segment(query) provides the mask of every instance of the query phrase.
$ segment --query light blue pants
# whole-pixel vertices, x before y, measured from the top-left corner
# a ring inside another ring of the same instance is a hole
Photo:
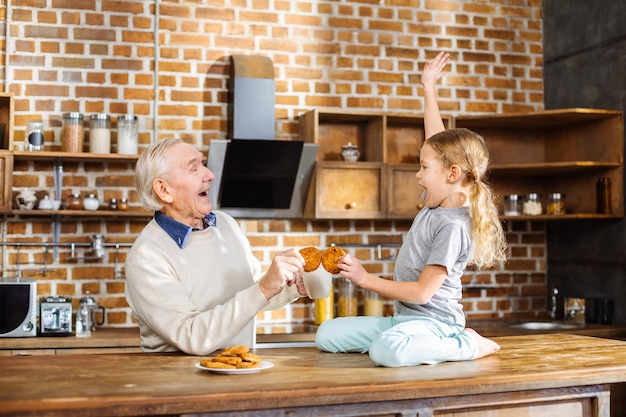
[[[422,364],[433,364],[441,362],[471,360],[478,355],[478,345],[473,336],[461,326],[448,324],[430,318],[407,316],[381,317],[360,316],[339,318],[325,321],[318,329],[315,340],[316,345],[320,350],[334,353],[343,352],[367,352],[374,363],[380,366],[390,367],[411,366]]]

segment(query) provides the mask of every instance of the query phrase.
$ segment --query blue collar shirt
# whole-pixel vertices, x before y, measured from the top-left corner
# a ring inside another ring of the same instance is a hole
[[[194,228],[179,222],[167,216],[160,211],[156,211],[154,217],[154,218],[157,223],[177,244],[182,249],[183,249],[192,231],[196,231],[203,230],[209,227],[216,227],[216,215],[212,212],[207,215],[203,220],[204,226],[203,228]]]

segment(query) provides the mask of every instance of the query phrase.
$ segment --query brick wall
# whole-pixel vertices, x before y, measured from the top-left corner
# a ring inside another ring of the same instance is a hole
[[[297,115],[312,108],[421,113],[422,109],[418,70],[439,50],[451,51],[453,60],[439,93],[442,109],[450,115],[538,110],[543,108],[541,0],[459,1],[418,0],[408,1],[303,1],[243,2],[224,0],[218,7],[211,2],[99,1],[34,0],[10,2],[10,8],[0,6],[5,25],[0,74],[5,90],[15,95],[15,142],[23,142],[25,122],[36,118],[44,121],[47,150],[59,150],[61,113],[70,111],[111,113],[114,127],[116,115],[129,112],[139,116],[141,148],[157,138],[178,136],[206,150],[210,139],[226,137],[229,57],[234,54],[263,54],[274,62],[276,86],[276,136],[281,139],[297,139]],[[108,247],[105,261],[72,261],[64,248],[56,261],[43,247],[2,246],[2,269],[9,276],[17,264],[38,281],[41,294],[56,293],[78,297],[88,290],[108,308],[108,325],[133,326],[123,295],[122,264],[127,246],[141,229],[145,220],[101,219],[65,219],[61,224],[61,242],[89,243],[91,234],[104,233],[108,245],[121,244],[117,250]],[[545,308],[545,235],[542,223],[513,223],[510,260],[502,270],[468,275],[465,305],[470,317],[486,317],[541,313]],[[399,242],[410,223],[403,221],[316,221],[240,220],[259,258],[266,266],[272,254],[286,246],[378,243],[387,239]],[[132,184],[132,166],[125,164],[72,163],[64,165],[63,191],[97,192],[101,201],[122,196],[137,204]],[[25,219],[9,216],[3,220],[3,241],[52,242],[50,219]],[[53,192],[52,163],[18,161],[15,166],[14,191],[29,187],[42,194]],[[350,249],[365,261],[372,272],[389,277],[393,268],[393,248],[384,248],[381,260],[376,249],[359,247]],[[262,320],[303,322],[309,314],[305,300],[300,304]]]

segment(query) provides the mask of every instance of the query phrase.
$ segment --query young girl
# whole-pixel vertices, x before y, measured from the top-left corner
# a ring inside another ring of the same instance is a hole
[[[484,141],[480,136],[466,129],[452,129],[446,131],[437,104],[436,85],[449,58],[448,54],[439,53],[435,59],[425,65],[421,80],[424,88],[426,140],[419,155],[420,167],[416,175],[420,186],[425,189],[423,196],[426,206],[417,215],[398,254],[392,281],[368,274],[358,260],[350,255],[344,255],[339,264],[340,274],[361,288],[372,290],[395,301],[395,315],[391,317],[347,317],[326,321],[319,328],[316,337],[316,345],[321,350],[331,352],[369,352],[370,358],[379,366],[393,367],[477,359],[495,352],[501,348],[496,343],[465,327],[465,319],[460,302],[462,295],[461,277],[468,263],[478,269],[491,266],[505,259],[506,241],[491,190],[483,181],[487,168],[489,157]]]

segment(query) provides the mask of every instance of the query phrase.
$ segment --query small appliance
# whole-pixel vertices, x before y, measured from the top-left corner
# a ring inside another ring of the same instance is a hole
[[[37,335],[37,286],[35,280],[16,280],[8,281],[0,278],[0,337],[33,337]]]
[[[45,336],[68,336],[72,334],[72,308],[71,297],[59,296],[48,296],[40,298],[40,335]]]

